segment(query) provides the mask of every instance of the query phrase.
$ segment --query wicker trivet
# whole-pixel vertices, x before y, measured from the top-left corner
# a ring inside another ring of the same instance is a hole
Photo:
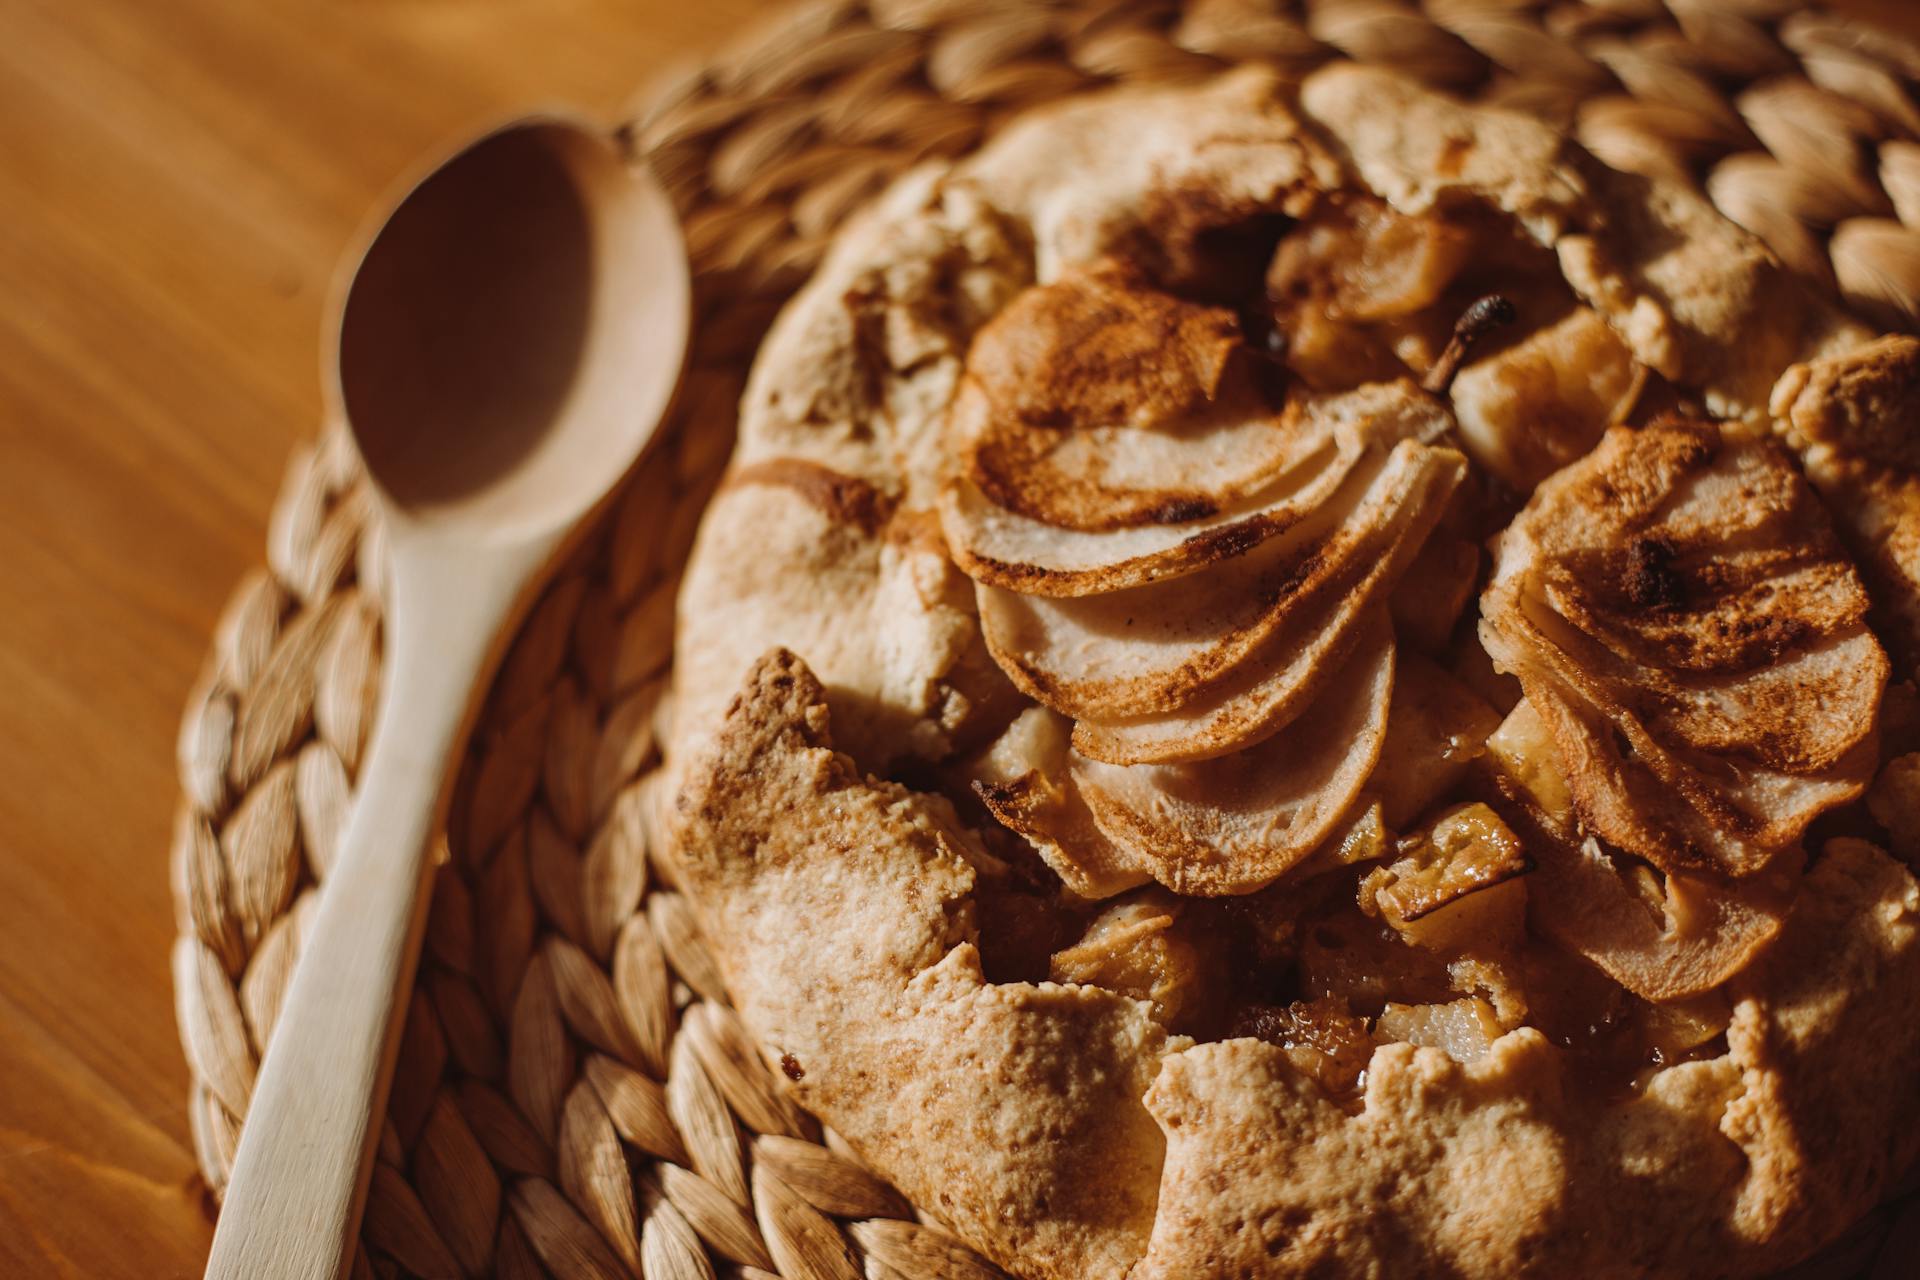
[[[1250,58],[1299,72],[1341,56],[1390,65],[1466,95],[1511,103],[1563,123],[1609,164],[1693,181],[1790,264],[1880,323],[1909,325],[1920,305],[1920,44],[1787,0],[1193,0],[865,0],[804,8],[658,98],[628,131],[675,195],[694,262],[698,324],[689,380],[667,442],[548,590],[514,642],[461,775],[354,1275],[628,1277],[986,1277],[1000,1274],[916,1212],[791,1104],[731,1010],[684,901],[656,858],[648,788],[670,655],[675,585],[697,521],[727,455],[746,367],[765,328],[850,210],[916,159],[968,150],[1022,108],[1103,84],[1193,78]],[[257,1067],[343,824],[378,689],[381,545],[350,444],[336,428],[294,457],[268,531],[267,564],[236,591],[180,733],[183,806],[172,858],[181,934],[173,956],[180,1030],[195,1081],[190,1111],[201,1168],[216,1197],[223,1187]],[[1920,1211],[1911,1188],[1795,1276],[1907,1276],[1920,1266]]]

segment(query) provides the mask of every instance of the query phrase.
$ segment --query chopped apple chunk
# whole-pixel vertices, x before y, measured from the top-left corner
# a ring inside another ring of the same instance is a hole
[[[1352,1013],[1344,999],[1322,998],[1279,1006],[1255,1006],[1244,1009],[1232,1028],[1232,1036],[1258,1038],[1283,1049],[1294,1067],[1319,1084],[1326,1093],[1337,1098],[1353,1093],[1371,1056],[1373,1044],[1364,1021]]]
[[[1410,942],[1430,950],[1499,952],[1517,946],[1524,924],[1527,891],[1522,877],[1533,868],[1518,838],[1487,805],[1472,802],[1447,811],[1426,832],[1403,844],[1410,854],[1370,876],[1362,889],[1380,915]]]
[[[1608,426],[1625,419],[1641,382],[1638,369],[1627,348],[1598,313],[1586,307],[1576,307],[1555,322],[1526,335],[1507,350],[1464,368],[1453,384],[1451,396],[1463,440],[1474,461],[1523,494],[1560,467],[1588,452]]]
[[[1521,699],[1485,743],[1488,757],[1493,766],[1519,787],[1544,819],[1557,830],[1570,832],[1575,817],[1571,792],[1560,768],[1550,731],[1530,701]]]
[[[1183,926],[1181,903],[1157,894],[1112,905],[1095,917],[1078,943],[1053,954],[1050,970],[1052,981],[1093,985],[1147,1002],[1155,1019],[1168,1028],[1184,1026],[1199,1015],[1220,985],[1214,957],[1203,941]]]
[[[1376,1022],[1374,1032],[1377,1041],[1388,1043],[1404,1043],[1440,1049],[1462,1064],[1475,1062],[1486,1055],[1503,1030],[1492,1007],[1476,996],[1441,1004],[1412,1005],[1389,1003]]]

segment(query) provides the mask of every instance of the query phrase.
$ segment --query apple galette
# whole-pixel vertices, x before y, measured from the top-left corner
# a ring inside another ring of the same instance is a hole
[[[1812,296],[1694,193],[1607,169],[1542,125],[1346,65],[1293,85],[1247,71],[1203,87],[1096,97],[1020,122],[970,162],[915,171],[854,224],[766,341],[747,390],[735,462],[710,507],[682,588],[672,749],[674,862],[748,1023],[785,1065],[796,1095],[929,1213],[1023,1277],[1750,1276],[1792,1263],[1869,1209],[1920,1148],[1920,767],[1920,706],[1912,681],[1920,607],[1920,343],[1875,335]]]

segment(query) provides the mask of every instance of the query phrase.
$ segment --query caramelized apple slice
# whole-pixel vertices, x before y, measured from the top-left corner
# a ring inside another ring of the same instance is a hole
[[[1726,883],[1688,875],[1648,876],[1635,883],[1590,839],[1577,848],[1544,840],[1534,849],[1538,869],[1529,901],[1530,916],[1548,936],[1591,961],[1624,987],[1651,1002],[1675,1001],[1713,990],[1743,970],[1780,931],[1792,899],[1777,875]]]
[[[1119,766],[1076,757],[1071,767],[1098,825],[1134,862],[1177,893],[1208,894],[1246,893],[1273,880],[1312,853],[1349,809],[1377,760],[1392,691],[1394,647],[1383,621],[1372,628],[1347,664],[1329,679],[1311,705],[1285,729],[1246,751],[1199,765]]]
[[[1859,795],[1873,762],[1876,713],[1889,666],[1864,621],[1867,598],[1816,501],[1783,452],[1769,443],[1726,443],[1711,424],[1668,419],[1639,431],[1611,430],[1593,454],[1546,481],[1500,541],[1495,575],[1483,598],[1482,643],[1498,665],[1518,676],[1554,738],[1560,765],[1586,821],[1606,840],[1671,872],[1753,872],[1796,843],[1814,817]]]
[[[1060,717],[1041,707],[1026,710],[967,770],[974,792],[998,821],[1025,839],[1071,891],[1087,899],[1107,898],[1150,879],[1096,825],[1067,766],[1068,726]]]
[[[1465,465],[1457,453],[1407,442],[1397,446],[1378,484],[1349,523],[1317,556],[1329,566],[1329,574],[1303,584],[1298,612],[1254,656],[1187,705],[1162,714],[1118,719],[1088,716],[1075,725],[1074,747],[1087,756],[1117,764],[1205,760],[1258,743],[1297,715],[1332,670],[1344,662],[1364,625],[1382,614],[1393,583],[1431,529]]]
[[[1407,382],[1372,385],[1336,396],[1302,397],[1290,429],[1300,440],[1286,467],[1241,501],[1216,510],[1160,508],[1158,520],[1102,530],[1069,529],[1011,511],[995,503],[972,479],[962,474],[942,488],[941,525],[956,563],[976,581],[1031,595],[1075,597],[1122,590],[1189,573],[1245,553],[1298,524],[1335,495],[1373,443],[1436,439],[1452,425],[1445,408]]]
[[[1576,819],[1572,794],[1560,767],[1552,734],[1530,699],[1521,698],[1486,742],[1487,756],[1499,773],[1521,788],[1534,812],[1554,833],[1570,834]]]
[[[1191,302],[1154,288],[1124,263],[1108,259],[1025,290],[974,335],[964,374],[989,396],[997,418],[948,435],[954,450],[968,453],[989,447],[1001,432],[1016,433],[1023,427],[1068,427],[1088,425],[1153,426],[1175,421],[1216,397],[1242,339],[1232,311]]]
[[[976,590],[981,627],[989,653],[1023,693],[1072,717],[1110,717],[1172,710],[1220,679],[1276,633],[1288,629],[1315,600],[1315,589],[1347,567],[1344,556],[1353,542],[1331,545],[1346,521],[1379,484],[1388,461],[1382,453],[1354,467],[1337,493],[1291,528],[1243,555],[1204,572],[1115,592],[1066,599],[1032,596],[982,584]]]

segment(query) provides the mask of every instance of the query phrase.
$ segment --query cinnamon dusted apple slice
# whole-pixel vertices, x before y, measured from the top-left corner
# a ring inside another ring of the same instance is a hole
[[[1340,489],[1293,527],[1211,570],[1108,593],[1061,599],[1029,595],[982,583],[975,587],[980,623],[989,654],[1022,692],[1067,716],[1113,716],[1170,710],[1194,698],[1296,618],[1313,599],[1314,588],[1346,566],[1326,554],[1331,541],[1379,480],[1387,462],[1383,453],[1364,460],[1349,473]]]
[[[1739,876],[1754,873],[1796,842],[1814,817],[1857,796],[1872,765],[1874,741],[1863,741],[1829,771],[1805,775],[1775,769],[1753,759],[1668,747],[1628,713],[1611,714],[1588,701],[1534,654],[1503,645],[1497,637],[1485,641],[1496,662],[1518,674],[1554,744],[1555,765],[1565,779],[1581,818],[1611,843],[1671,872],[1718,871]]]
[[[1297,427],[1298,406],[1275,411],[1262,391],[1232,312],[1188,302],[1150,288],[1121,269],[1107,265],[1028,290],[977,334],[968,353],[965,376],[946,420],[947,447],[960,469],[994,505],[1064,529],[1096,530],[1198,518],[1239,502],[1318,445]]]
[[[996,506],[969,480],[961,477],[944,486],[940,500],[941,525],[956,564],[975,581],[1027,594],[1074,597],[1119,590],[1189,573],[1247,552],[1298,524],[1335,493],[1366,451],[1359,439],[1331,439],[1300,465],[1239,506],[1200,519],[1173,523],[1149,523],[1100,531],[1071,530],[1037,521]]]
[[[1643,732],[1628,732],[1583,703],[1536,678],[1538,707],[1556,742],[1559,760],[1584,820],[1610,842],[1673,874],[1716,872],[1738,876],[1754,875],[1797,844],[1814,816],[1852,800],[1862,789],[1873,764],[1874,742],[1865,740],[1826,775],[1800,776],[1748,761],[1727,761],[1705,753],[1668,750]]]
[[[1353,566],[1389,542],[1416,551],[1463,470],[1457,454],[1404,440],[1390,452],[1370,457],[1352,471],[1342,489],[1298,525],[1243,556],[1204,573],[1118,592],[1067,600],[1032,597],[984,586],[978,592],[983,631],[992,656],[1023,691],[1065,714],[1099,720],[1169,711],[1193,702],[1212,686],[1236,682],[1240,666],[1263,657],[1283,632],[1299,647],[1301,612],[1318,608],[1329,583],[1353,577]],[[1390,587],[1406,557],[1398,554],[1378,582]]]
[[[1561,758],[1590,820],[1609,840],[1669,870],[1717,869],[1745,875],[1797,841],[1812,818],[1857,796],[1878,757],[1873,726],[1888,670],[1877,643],[1867,631],[1824,641],[1766,667],[1718,679],[1686,673],[1636,672],[1531,602],[1521,609],[1545,643],[1517,664],[1538,661],[1537,705],[1559,741]]]
[[[941,523],[956,563],[977,581],[1030,595],[1076,597],[1121,590],[1188,573],[1243,554],[1298,525],[1337,493],[1374,441],[1435,440],[1450,427],[1451,417],[1440,403],[1406,382],[1371,385],[1338,395],[1296,397],[1281,420],[1290,439],[1284,465],[1264,480],[1260,488],[1235,503],[1190,505],[1154,503],[1132,522],[1096,529],[1069,527],[1028,516],[996,503],[970,475],[959,474],[942,489]]]
[[[1483,597],[1482,641],[1495,662],[1518,676],[1548,727],[1581,815],[1606,840],[1669,871],[1751,873],[1797,841],[1816,815],[1858,796],[1873,762],[1878,702],[1889,672],[1885,655],[1865,624],[1866,595],[1817,503],[1783,451],[1767,442],[1726,443],[1713,425],[1670,418],[1637,432],[1615,428],[1589,457],[1548,479],[1501,538],[1494,578]]]
[[[1175,892],[1206,895],[1245,893],[1268,883],[1310,855],[1345,814],[1372,771],[1384,734],[1393,681],[1394,649],[1389,626],[1378,616],[1370,623],[1349,661],[1324,683],[1311,705],[1282,731],[1247,750],[1199,765],[1122,766],[1076,757],[1070,766],[1097,824],[1129,858]]]
[[[1581,840],[1573,824],[1565,782],[1554,759],[1555,743],[1542,715],[1529,698],[1521,700],[1489,742],[1489,755],[1501,775],[1502,789],[1525,818],[1525,844],[1534,864],[1527,912],[1542,932],[1599,967],[1621,985],[1650,1001],[1680,1000],[1715,988],[1742,970],[1780,930],[1791,900],[1790,875],[1783,869],[1743,880],[1727,881],[1685,874],[1658,875],[1641,864],[1624,869],[1591,838]]]
[[[1873,724],[1890,670],[1876,637],[1864,625],[1810,638],[1803,646],[1745,671],[1704,671],[1647,666],[1621,657],[1570,624],[1550,587],[1544,599],[1526,599],[1521,606],[1556,674],[1598,708],[1619,709],[1633,718],[1655,742],[1683,743],[1696,750],[1747,755],[1771,768],[1809,774],[1831,769],[1863,742],[1862,726]],[[1818,690],[1817,712],[1788,725],[1784,720],[1808,690]]]
[[[1186,705],[1164,714],[1120,719],[1083,718],[1075,725],[1074,746],[1084,755],[1115,764],[1206,760],[1257,743],[1293,719],[1352,650],[1357,634],[1381,611],[1400,572],[1420,547],[1465,468],[1460,455],[1406,441],[1397,446],[1379,483],[1322,554],[1332,572],[1308,578],[1295,608],[1254,656]]]
[[[1145,882],[1150,878],[1098,828],[1068,768],[1068,726],[1064,720],[1041,706],[1027,709],[967,770],[973,791],[999,822],[1025,839],[1072,892],[1088,899],[1106,898]]]

